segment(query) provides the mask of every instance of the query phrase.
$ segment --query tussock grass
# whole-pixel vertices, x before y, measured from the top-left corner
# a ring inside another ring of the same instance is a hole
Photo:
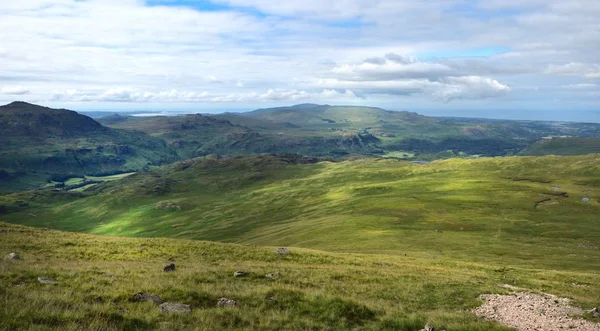
[[[443,258],[433,259],[384,255],[329,253],[292,247],[292,254],[283,256],[274,254],[274,247],[257,247],[186,240],[107,237],[37,229],[0,223],[0,227],[8,231],[0,234],[0,253],[20,252],[22,259],[17,261],[0,260],[0,329],[63,330],[102,329],[108,330],[185,329],[207,330],[228,329],[295,330],[303,329],[334,330],[419,330],[427,322],[447,330],[509,330],[498,325],[477,319],[469,310],[480,304],[478,296],[483,293],[506,293],[498,285],[506,283],[536,291],[547,291],[575,299],[578,304],[588,307],[600,303],[600,275],[593,272],[568,272],[518,268],[502,269],[492,265],[451,261]],[[193,313],[187,315],[161,314],[152,302],[130,302],[130,296],[138,292],[150,292],[169,302],[190,304]],[[236,308],[215,308],[220,297],[232,298],[241,304]],[[176,258],[177,271],[163,274],[162,267],[170,258]],[[39,276],[54,278],[60,283],[54,285],[43,285],[36,282]],[[251,275],[241,278],[232,277],[235,270],[247,270]],[[280,272],[280,278],[270,280],[264,276],[271,272]]]

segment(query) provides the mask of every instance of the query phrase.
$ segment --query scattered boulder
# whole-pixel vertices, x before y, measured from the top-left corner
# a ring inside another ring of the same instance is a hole
[[[582,197],[581,201],[582,199],[582,201],[587,203],[591,202],[590,198],[588,197]]]
[[[274,273],[269,273],[264,276],[267,278],[272,279],[276,279],[280,277],[280,273],[278,272],[272,272]]]
[[[249,275],[249,272],[241,270],[237,271],[234,272],[234,277],[244,277]]]
[[[233,300],[224,297],[218,300],[217,307],[236,307],[240,304],[237,301]]]
[[[588,311],[593,316],[597,318],[600,318],[600,309],[597,307],[594,308]]]
[[[159,296],[150,293],[146,293],[140,292],[141,293],[136,293],[132,295],[130,301],[135,302],[139,302],[152,301],[156,304],[158,305],[164,302],[163,301]]]
[[[176,267],[174,263],[170,263],[170,264],[164,266],[163,271],[164,272],[174,272],[176,269]]]
[[[176,211],[181,210],[181,207],[173,202],[174,201],[166,200],[165,201],[161,201],[155,204],[155,209],[162,210],[171,210]]]
[[[6,260],[20,260],[20,255],[17,253],[9,253],[11,254],[7,254],[5,257]]]
[[[185,313],[183,314],[191,313],[191,309],[189,305],[185,304],[169,303],[161,303],[159,307],[159,311],[162,313]]]
[[[51,278],[38,277],[38,282],[41,284],[56,284],[59,282],[55,279]]]
[[[278,255],[287,255],[291,254],[291,251],[289,249],[285,248],[279,248],[274,252]]]
[[[424,329],[420,330],[423,331],[435,331],[435,330],[434,326],[428,323],[428,324],[425,325]]]

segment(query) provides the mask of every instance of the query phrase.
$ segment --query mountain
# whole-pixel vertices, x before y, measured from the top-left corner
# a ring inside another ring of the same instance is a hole
[[[0,129],[2,133],[0,149],[0,168],[3,175],[0,179],[0,191],[35,188],[52,181],[61,182],[71,177],[81,177],[85,175],[103,175],[141,170],[153,165],[159,165],[176,161],[178,157],[166,145],[162,140],[150,137],[142,133],[108,128],[88,117],[69,110],[43,107],[23,102],[15,102],[0,107]]]
[[[520,153],[522,155],[578,155],[594,153],[600,153],[600,138],[584,138],[562,137],[548,137],[537,142],[529,146]]]

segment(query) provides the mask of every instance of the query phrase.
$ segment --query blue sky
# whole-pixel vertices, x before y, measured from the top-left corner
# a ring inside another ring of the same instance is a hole
[[[125,110],[129,109],[180,110],[216,112],[227,109],[249,109],[309,102],[335,104],[380,106],[388,109],[416,111],[427,115],[589,121],[599,121],[600,106],[600,33],[597,22],[600,12],[600,2],[593,0],[522,0],[517,2],[501,0],[342,0],[327,2],[320,0],[175,0],[24,0],[18,1],[0,0],[0,30],[11,32],[0,34],[0,103],[20,100],[79,110]]]

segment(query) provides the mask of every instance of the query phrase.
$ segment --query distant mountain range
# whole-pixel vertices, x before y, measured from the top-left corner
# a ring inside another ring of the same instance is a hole
[[[103,175],[142,170],[180,160],[213,154],[223,156],[271,153],[295,153],[315,157],[338,158],[354,155],[378,156],[419,160],[429,160],[450,157],[496,156],[526,154],[583,154],[599,150],[580,148],[573,138],[586,138],[586,146],[597,146],[600,135],[600,124],[529,121],[484,120],[457,118],[433,118],[410,112],[385,110],[381,108],[308,104],[257,110],[245,113],[226,113],[214,115],[148,116],[141,117],[113,114],[94,119],[69,110],[48,108],[22,102],[15,102],[0,107],[0,127],[2,143],[0,147],[0,190],[6,191],[36,188],[50,182],[60,181],[70,177]],[[561,144],[545,144],[543,148],[538,147],[540,141],[553,138],[567,140]]]

